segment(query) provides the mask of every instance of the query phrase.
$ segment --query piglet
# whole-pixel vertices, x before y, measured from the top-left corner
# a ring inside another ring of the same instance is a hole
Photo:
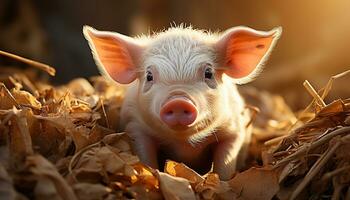
[[[190,27],[174,27],[162,32],[151,35],[133,38],[113,32],[101,31],[85,26],[83,31],[92,51],[94,59],[102,74],[120,84],[129,84],[121,111],[121,126],[134,140],[133,146],[142,162],[154,168],[159,168],[159,155],[164,159],[170,159],[184,163],[201,172],[211,169],[218,174],[223,181],[231,178],[237,167],[241,166],[244,162],[251,135],[251,131],[247,126],[249,115],[245,108],[245,104],[235,85],[249,82],[262,71],[262,66],[281,34],[281,28],[276,28],[268,32],[258,31],[245,27],[234,27],[220,34],[197,30]]]

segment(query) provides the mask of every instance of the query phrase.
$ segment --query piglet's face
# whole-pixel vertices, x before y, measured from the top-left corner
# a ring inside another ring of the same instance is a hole
[[[223,83],[223,75],[231,78],[233,82],[241,83],[251,80],[261,69],[261,65],[267,57],[280,33],[280,29],[275,29],[269,32],[260,32],[252,29],[241,27],[230,29],[220,35],[213,35],[190,29],[174,28],[150,37],[140,38],[135,39],[115,33],[99,31],[85,26],[84,33],[90,44],[96,63],[104,74],[117,82],[125,84],[135,81],[139,81],[138,96],[139,107],[144,120],[149,125],[173,134],[178,134],[180,138],[200,133],[215,126],[216,121],[220,120],[220,114],[225,108],[229,93]]]
[[[170,36],[164,35],[159,35],[145,50],[143,62],[144,70],[140,78],[140,98],[142,103],[148,103],[145,112],[151,114],[154,124],[158,124],[162,129],[168,129],[168,132],[181,132],[182,136],[199,131],[205,127],[213,116],[208,101],[212,102],[218,97],[217,92],[217,88],[219,84],[220,78],[215,70],[215,55],[214,48],[208,43],[200,38],[193,35],[184,35],[184,33]]]

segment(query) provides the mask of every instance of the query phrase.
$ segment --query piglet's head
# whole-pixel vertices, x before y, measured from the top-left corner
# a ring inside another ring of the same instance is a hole
[[[258,31],[244,27],[238,27],[230,29],[219,35],[211,34],[189,28],[172,28],[164,32],[141,38],[133,38],[116,33],[102,31],[98,31],[90,27],[84,27],[84,34],[90,44],[96,63],[104,74],[118,83],[127,84],[139,80],[137,96],[140,112],[142,119],[150,126],[162,132],[180,137],[193,137],[214,128],[218,121],[223,120],[225,115],[232,115],[232,110],[226,106],[236,103],[230,96],[231,83],[241,83],[248,82],[260,72],[263,64],[280,35],[281,29],[277,28],[267,32]],[[227,77],[231,80],[230,84],[225,84]]]

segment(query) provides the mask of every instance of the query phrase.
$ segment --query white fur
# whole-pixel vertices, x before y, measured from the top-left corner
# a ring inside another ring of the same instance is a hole
[[[200,66],[200,63],[208,62],[212,64],[213,60],[215,60],[215,56],[214,49],[207,45],[212,41],[214,41],[216,37],[191,28],[171,28],[166,31],[159,33],[150,38],[152,41],[146,49],[144,54],[143,67],[156,66],[162,78],[162,81],[166,82],[186,80],[192,79]]]

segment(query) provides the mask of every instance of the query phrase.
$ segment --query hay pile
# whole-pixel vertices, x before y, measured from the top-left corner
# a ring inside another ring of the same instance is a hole
[[[307,90],[314,98],[312,102],[300,115],[300,120],[306,122],[299,127],[294,129],[280,141],[278,145],[271,148],[267,151],[263,157],[265,166],[269,165],[273,165],[273,170],[278,171],[278,180],[280,184],[280,190],[276,196],[280,199],[350,199],[350,98],[346,99],[338,99],[328,104],[323,101],[331,89],[333,81],[350,73],[350,70],[332,77],[324,88],[317,93],[307,80],[303,83]],[[281,138],[277,138],[266,143],[272,144]],[[318,93],[322,93],[321,97]]]
[[[321,97],[311,90],[311,94],[316,95],[311,107],[315,107],[315,112],[304,111],[297,118],[280,97],[251,88],[244,89],[242,92],[249,103],[257,108],[247,108],[261,111],[254,117],[254,135],[246,170],[236,174],[230,181],[220,181],[216,174],[210,172],[203,177],[181,163],[168,161],[163,172],[148,167],[142,164],[132,151],[128,136],[118,131],[119,112],[125,88],[106,81],[101,76],[89,79],[76,79],[63,86],[55,87],[39,79],[32,70],[21,71],[11,68],[0,68],[0,199],[80,199],[84,200],[101,199],[252,199],[296,199],[345,198],[349,198],[349,186],[350,152],[348,135],[350,120],[348,116],[350,107],[349,100],[339,100],[327,105],[322,100],[331,88],[327,87]],[[33,65],[54,74],[53,68],[16,57],[12,57]]]

